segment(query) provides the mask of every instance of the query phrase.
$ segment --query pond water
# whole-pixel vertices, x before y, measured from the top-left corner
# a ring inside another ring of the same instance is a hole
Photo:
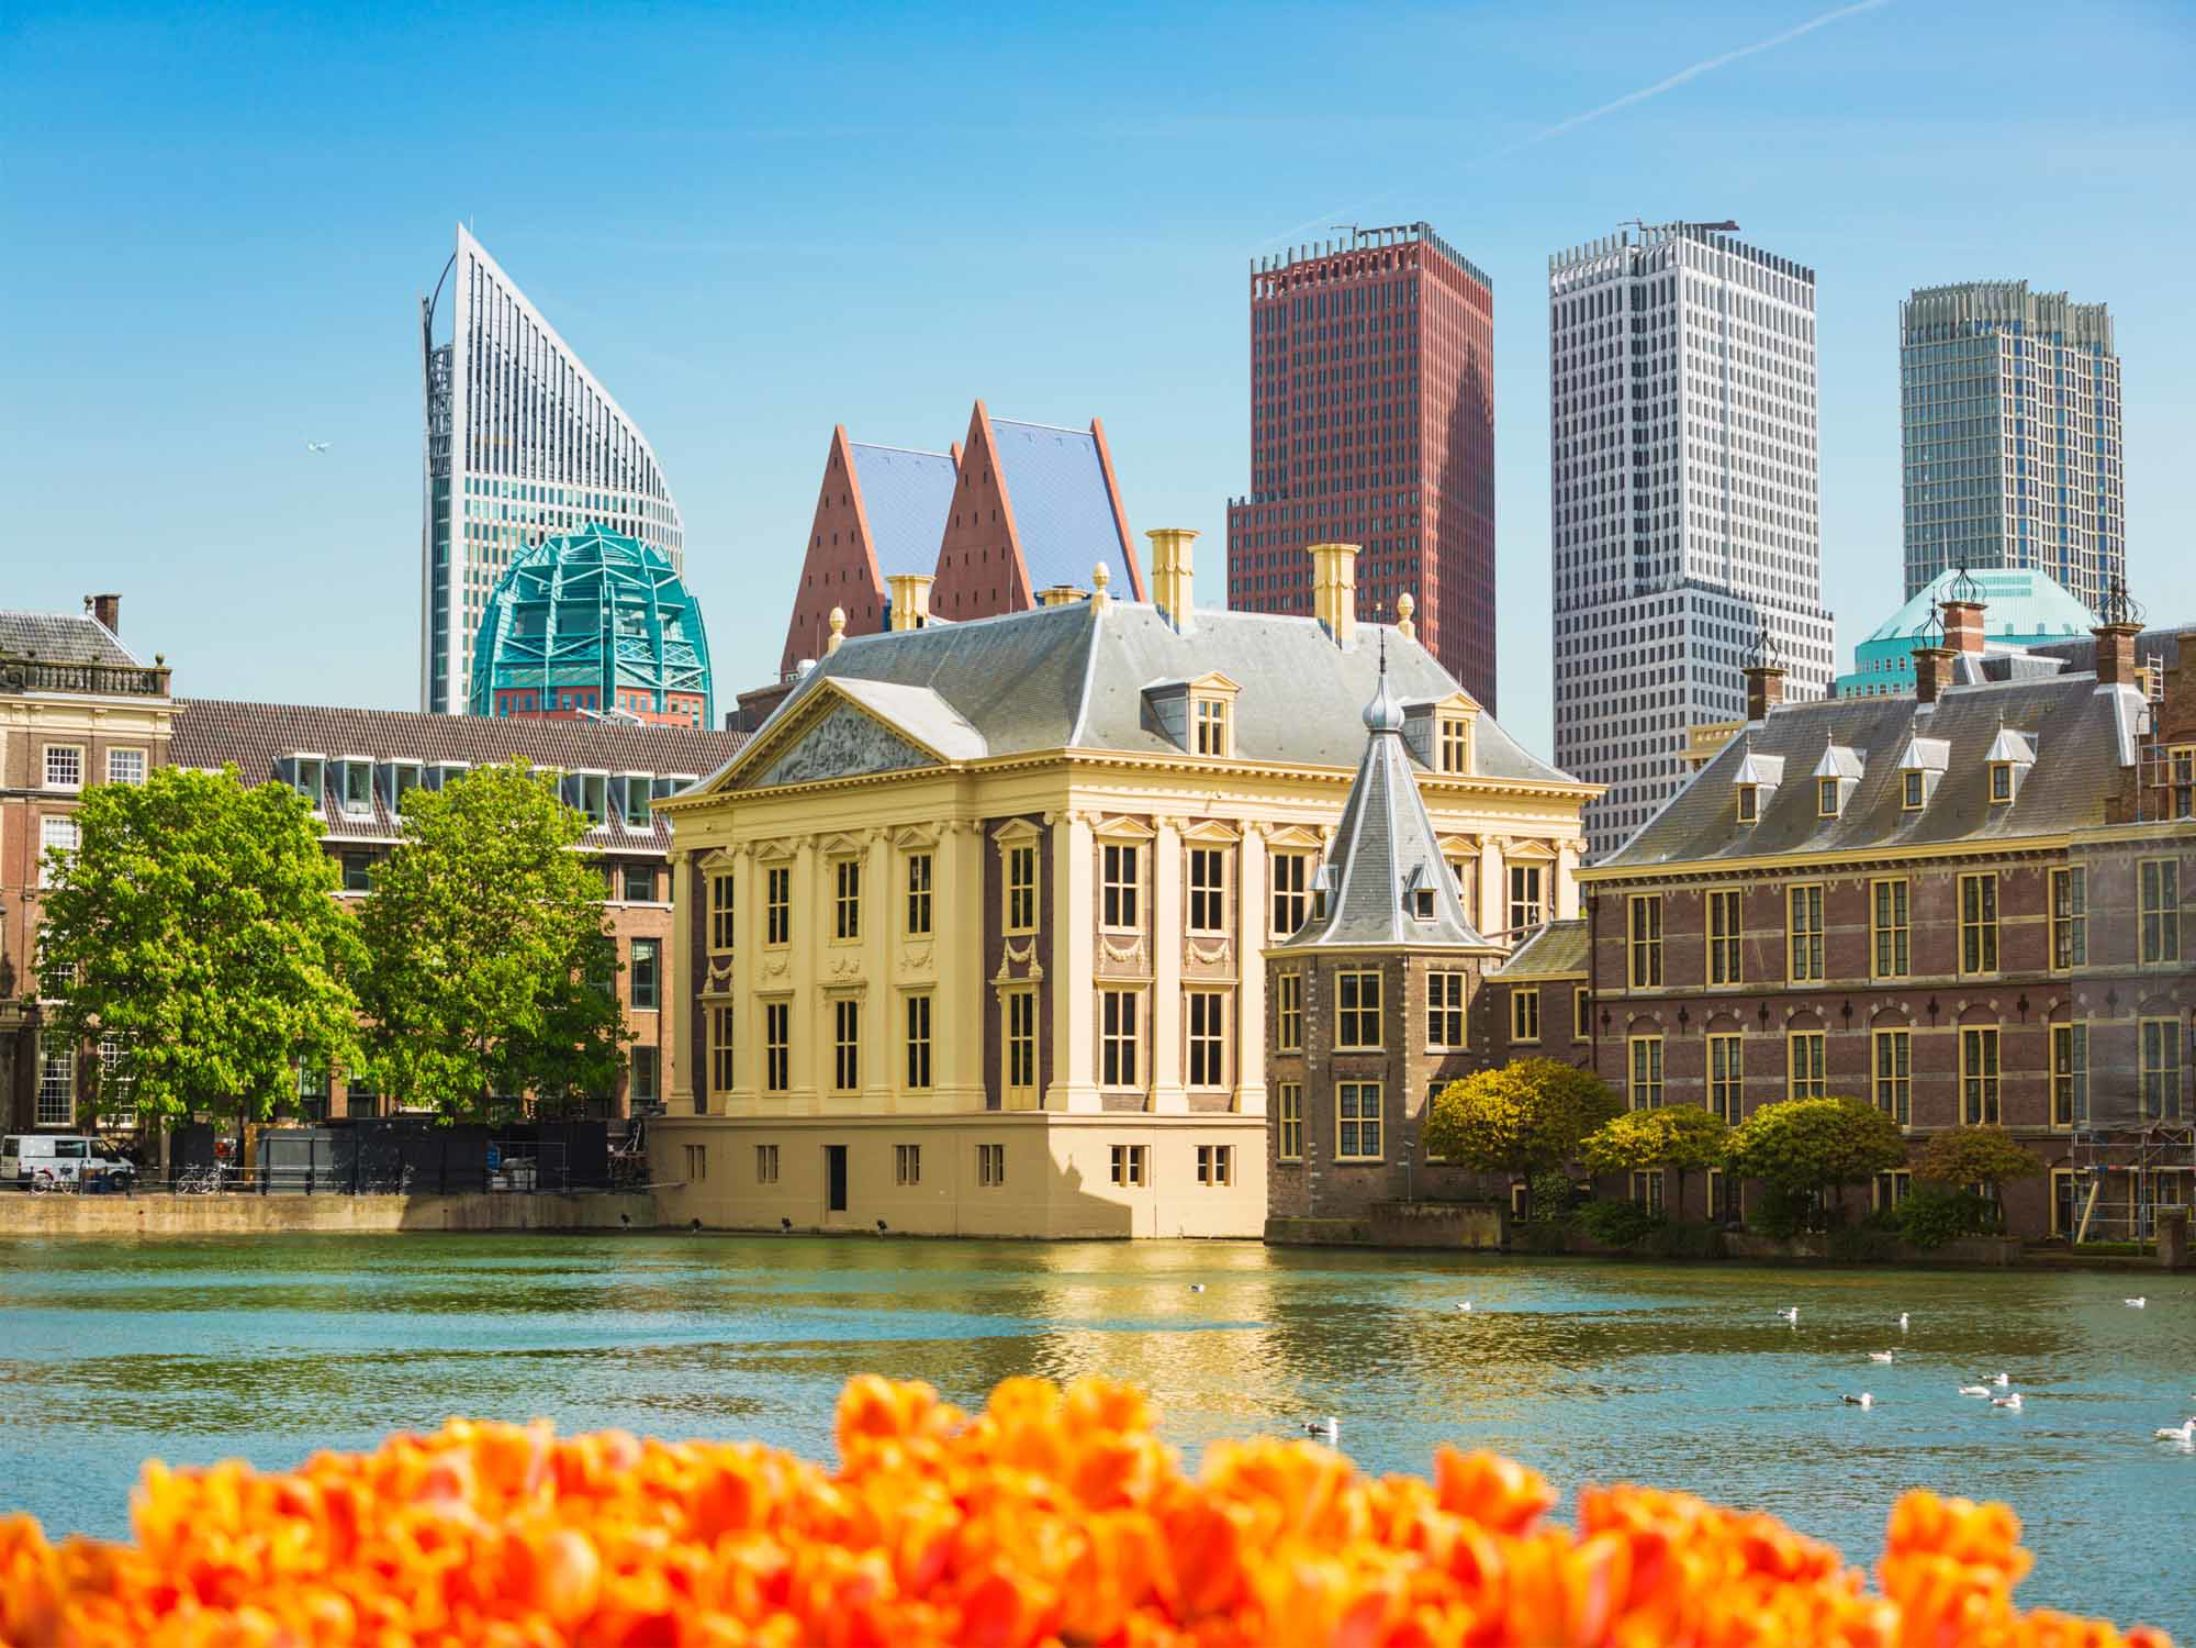
[[[1496,1448],[1542,1469],[1567,1493],[1582,1482],[1633,1479],[1766,1509],[1872,1565],[1892,1496],[1911,1485],[2011,1501],[2039,1558],[2022,1600],[2156,1624],[2196,1641],[2196,1455],[2154,1441],[2152,1431],[2196,1412],[2196,1278],[2151,1275],[1832,1272],[1278,1250],[1247,1244],[1035,1244],[651,1236],[528,1238],[410,1235],[190,1243],[0,1242],[0,1509],[32,1511],[53,1531],[125,1532],[128,1489],[145,1457],[192,1464],[238,1455],[268,1468],[462,1414],[684,1436],[752,1436],[828,1458],[832,1398],[860,1370],[926,1379],[965,1404],[1009,1374],[1126,1376],[1156,1393],[1170,1438],[1192,1453],[1214,1437],[1297,1432],[1307,1415],[1339,1415],[1342,1447],[1368,1469],[1424,1471],[1437,1441]],[[2017,1414],[1956,1394],[1956,1386],[2005,1370],[2027,1403]],[[1864,1389],[1877,1399],[1866,1412],[1838,1400]]]

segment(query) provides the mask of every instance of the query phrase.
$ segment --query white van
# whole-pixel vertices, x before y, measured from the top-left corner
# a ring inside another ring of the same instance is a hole
[[[133,1187],[137,1169],[108,1143],[92,1136],[59,1134],[25,1134],[0,1138],[0,1188],[30,1189],[40,1178],[78,1188],[87,1180],[103,1180],[102,1189],[126,1191]]]

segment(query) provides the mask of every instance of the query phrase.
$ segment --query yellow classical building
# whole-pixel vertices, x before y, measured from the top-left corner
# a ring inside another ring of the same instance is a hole
[[[1384,653],[1428,806],[1471,918],[1500,943],[1576,911],[1581,807],[1595,792],[1526,753],[1467,696],[1402,623],[1382,631],[1354,623],[1353,546],[1317,546],[1317,618],[1190,611],[1190,532],[1155,531],[1152,604],[1062,590],[1037,610],[959,624],[925,623],[918,580],[895,580],[893,630],[836,644],[735,759],[690,794],[659,804],[673,818],[677,911],[674,965],[685,1013],[667,1116],[650,1127],[650,1151],[666,1220],[722,1228],[862,1229],[990,1236],[1257,1236],[1266,1221],[1268,1004],[1260,951],[1302,925],[1321,892],[1321,863],[1364,746],[1361,718]]]

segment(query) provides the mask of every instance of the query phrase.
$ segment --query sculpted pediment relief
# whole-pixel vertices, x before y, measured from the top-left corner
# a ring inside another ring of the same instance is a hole
[[[842,703],[826,713],[745,787],[762,788],[938,765],[935,759],[873,717]]]

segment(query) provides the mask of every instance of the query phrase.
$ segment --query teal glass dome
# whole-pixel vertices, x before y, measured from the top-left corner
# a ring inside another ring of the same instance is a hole
[[[2019,649],[2084,637],[2100,622],[2082,602],[2042,571],[2014,568],[1947,569],[1909,599],[1855,648],[1854,671],[1836,678],[1835,697],[1910,696],[1914,689],[1913,650],[1929,636],[1941,636],[1940,604],[1950,597],[1950,586],[1965,576],[1983,605],[1983,630],[1986,647]]]
[[[619,720],[702,727],[713,723],[713,697],[708,645],[699,606],[662,550],[596,524],[574,533],[547,539],[521,554],[504,572],[489,598],[474,649],[468,708],[474,715]]]

